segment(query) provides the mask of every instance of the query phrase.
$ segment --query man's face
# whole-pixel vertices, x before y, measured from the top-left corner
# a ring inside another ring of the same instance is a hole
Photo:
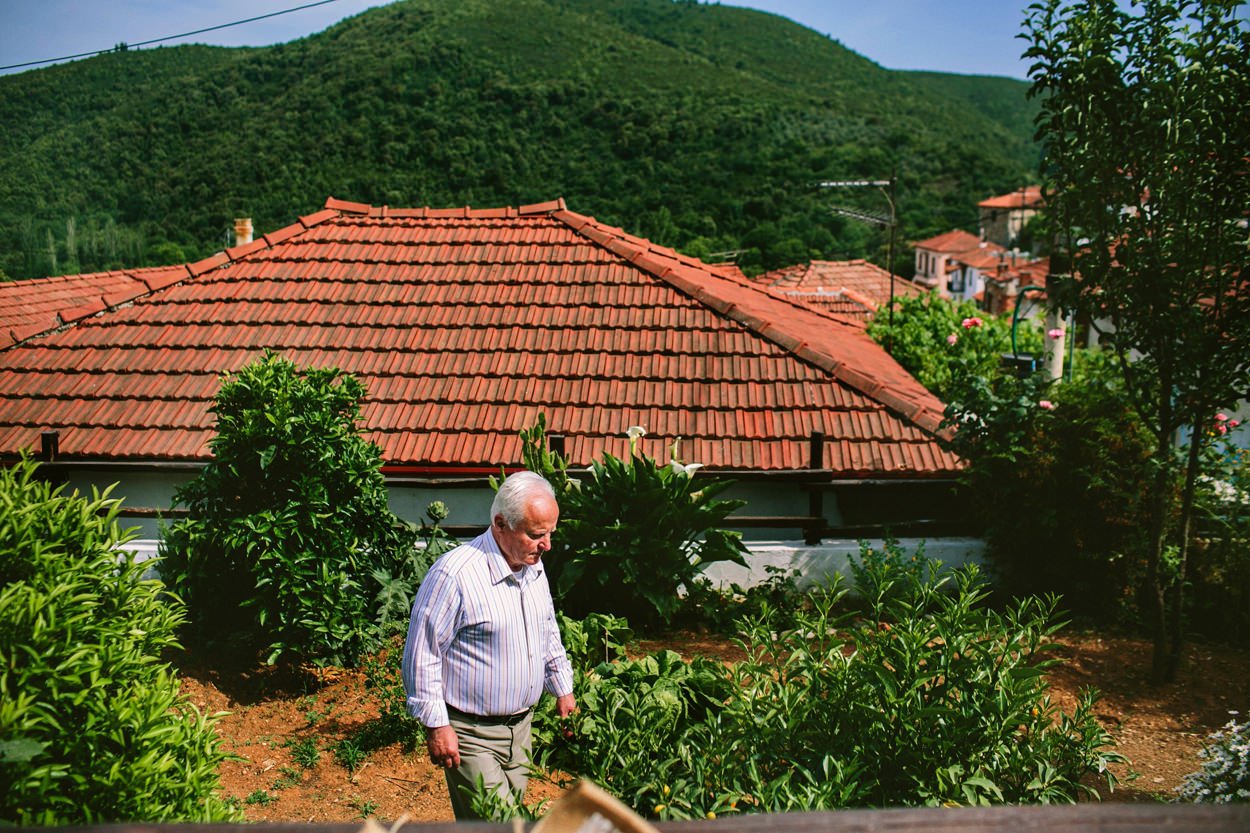
[[[524,515],[516,529],[509,528],[502,515],[496,515],[493,524],[493,534],[500,549],[513,571],[520,571],[525,565],[533,566],[539,562],[543,553],[551,548],[550,537],[556,526],[559,515],[558,504],[548,496],[541,495],[530,499],[526,506]]]

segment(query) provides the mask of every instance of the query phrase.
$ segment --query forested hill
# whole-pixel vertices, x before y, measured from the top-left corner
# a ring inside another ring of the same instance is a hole
[[[0,269],[13,278],[195,259],[224,248],[235,216],[250,216],[261,234],[321,208],[328,197],[395,206],[520,205],[564,196],[571,209],[698,255],[739,248],[748,271],[811,259],[883,255],[884,230],[829,213],[833,204],[887,213],[885,197],[872,189],[835,193],[813,187],[821,179],[884,178],[897,169],[901,243],[956,226],[975,229],[977,200],[1019,188],[1037,166],[1025,82],[887,71],[830,39],[778,16],[729,6],[669,0],[405,0],[360,14],[309,38],[267,48],[234,49],[193,46],[124,51],[0,78]],[[900,244],[897,262],[910,261]]]

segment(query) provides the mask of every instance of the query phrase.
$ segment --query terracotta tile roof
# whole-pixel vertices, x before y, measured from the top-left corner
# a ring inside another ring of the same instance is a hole
[[[817,260],[761,274],[754,280],[821,309],[832,314],[845,316],[863,324],[879,309],[888,303],[891,289],[889,272],[863,259],[842,261],[825,261]],[[909,280],[895,276],[894,297],[908,297],[926,294],[929,290]]]
[[[157,267],[6,282],[0,282],[0,349],[43,333],[51,331],[112,306],[116,306],[168,285],[171,281],[190,277],[186,266],[181,265],[172,267]]]
[[[975,248],[982,242],[978,236],[967,231],[956,229],[912,244],[914,248],[920,248],[941,253],[957,253],[967,251]]]
[[[65,327],[0,350],[0,456],[38,445],[41,430],[58,431],[61,459],[92,461],[193,461],[207,459],[214,424],[208,408],[221,380],[272,348],[302,366],[334,366],[358,376],[368,389],[362,426],[392,471],[450,472],[491,471],[520,462],[519,432],[545,413],[550,433],[566,435],[566,455],[582,466],[606,452],[627,454],[626,426],[643,425],[647,453],[666,461],[668,444],[681,437],[681,457],[723,470],[774,471],[807,469],[810,432],[826,434],[824,465],[834,477],[919,477],[949,475],[959,464],[934,438],[943,406],[858,328],[759,286],[565,209],[563,201],[506,209],[392,209],[330,199],[325,209],[237,249],[182,268],[182,279],[112,304]]]
[[[953,259],[964,265],[986,272],[990,272],[997,268],[1000,263],[1010,262],[1009,250],[998,244],[986,241],[980,242],[974,247],[968,250],[955,253]]]
[[[1027,260],[1020,259],[1014,266],[1009,259],[1006,263],[1005,268],[1001,270],[993,269],[987,270],[984,274],[985,279],[1003,283],[1013,280],[1022,285],[1045,285],[1049,274],[1049,258],[1046,257],[1034,260]]]
[[[997,209],[1039,209],[1044,202],[1040,186],[1028,186],[1022,189],[1006,194],[989,198],[978,203],[978,207]]]

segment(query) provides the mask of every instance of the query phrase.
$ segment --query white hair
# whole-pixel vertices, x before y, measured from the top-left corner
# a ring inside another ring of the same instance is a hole
[[[547,480],[540,475],[530,471],[519,471],[507,477],[496,492],[490,511],[491,519],[502,516],[509,529],[515,529],[524,520],[526,508],[534,497],[545,496],[555,500],[554,489]]]

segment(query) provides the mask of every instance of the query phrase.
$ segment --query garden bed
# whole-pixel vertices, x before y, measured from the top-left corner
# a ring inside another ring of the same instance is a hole
[[[362,673],[333,671],[318,678],[273,673],[229,674],[187,664],[180,669],[185,693],[205,711],[228,711],[218,725],[226,750],[240,758],[222,765],[223,792],[241,801],[248,821],[345,822],[368,816],[393,820],[405,814],[415,822],[452,820],[442,774],[430,765],[420,750],[406,754],[396,744],[371,753],[352,774],[337,762],[329,748],[378,714]],[[1250,710],[1250,651],[1194,644],[1179,682],[1155,688],[1148,681],[1151,645],[1142,639],[1069,633],[1058,636],[1058,655],[1067,660],[1049,673],[1053,697],[1065,712],[1072,710],[1078,690],[1092,686],[1103,692],[1096,713],[1132,764],[1118,773],[1123,782],[1106,801],[1166,801],[1186,774],[1199,768],[1198,752],[1206,735],[1228,722],[1230,710]],[[726,638],[682,634],[636,645],[638,654],[669,647],[688,657],[699,655],[731,661],[740,654]],[[555,796],[556,790],[540,783],[531,790],[531,799]]]

